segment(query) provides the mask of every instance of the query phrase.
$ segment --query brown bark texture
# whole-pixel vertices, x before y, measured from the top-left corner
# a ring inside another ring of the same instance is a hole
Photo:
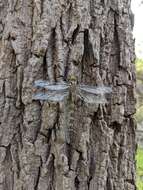
[[[0,190],[135,190],[135,154],[136,146],[135,135],[136,123],[134,119],[135,107],[135,88],[134,41],[132,37],[132,24],[130,4],[130,0],[0,0]],[[33,81],[40,79],[45,79],[51,81],[62,81],[67,79],[70,74],[78,75],[78,82],[93,85],[103,84],[112,87],[113,90],[110,96],[110,100],[108,104],[92,106],[86,106],[78,102],[74,109],[71,130],[66,130],[65,113],[65,106],[61,103],[50,103],[32,100],[33,90]],[[65,140],[65,133],[68,133],[69,143]]]

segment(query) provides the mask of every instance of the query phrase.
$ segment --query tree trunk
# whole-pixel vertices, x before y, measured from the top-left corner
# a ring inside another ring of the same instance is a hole
[[[131,31],[133,23],[131,17],[130,1],[126,0],[69,0],[0,0],[0,47],[1,51],[0,72],[0,190],[135,190],[135,151],[136,147],[135,136],[135,132],[136,124],[133,116],[135,112],[135,95],[134,42]],[[77,105],[74,112],[73,133],[69,131],[70,135],[70,143],[66,143],[65,138],[66,127],[65,122],[65,111],[63,103],[57,104],[32,100],[33,90],[33,81],[40,79],[44,79],[52,81],[60,81],[67,80],[70,74],[78,76],[78,82],[93,85],[105,84],[112,87],[112,92],[110,100],[108,104],[87,107],[84,105]]]

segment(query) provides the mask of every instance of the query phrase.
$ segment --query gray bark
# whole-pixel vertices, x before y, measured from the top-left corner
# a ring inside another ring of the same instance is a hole
[[[0,54],[0,190],[135,190],[135,152],[136,148],[135,135],[136,124],[134,119],[135,107],[135,87],[134,42],[131,31],[133,22],[131,18],[130,1],[126,0],[69,0],[0,0]],[[71,74],[78,76],[78,81],[83,83],[92,85],[103,84],[111,86],[113,90],[109,104],[84,109],[81,105],[77,105],[74,115],[74,130],[77,132],[72,134],[70,144],[65,144],[65,135],[64,108],[63,104],[50,104],[32,100],[33,88],[33,82],[38,79],[46,79],[52,81],[60,81],[67,78]]]

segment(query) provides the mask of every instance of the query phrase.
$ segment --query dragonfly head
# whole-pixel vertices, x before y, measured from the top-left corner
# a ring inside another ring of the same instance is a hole
[[[70,85],[76,85],[77,83],[77,77],[73,75],[71,75],[68,80]]]

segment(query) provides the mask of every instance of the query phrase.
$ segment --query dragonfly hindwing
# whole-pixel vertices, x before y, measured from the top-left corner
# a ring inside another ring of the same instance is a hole
[[[41,92],[40,94],[40,92],[36,94],[33,96],[34,101],[35,100],[47,100],[49,102],[59,102],[63,101],[67,96],[68,98],[68,92],[64,92],[62,93],[60,92],[61,93],[54,92],[56,93],[52,93],[48,92],[50,93],[46,92],[48,93]]]

